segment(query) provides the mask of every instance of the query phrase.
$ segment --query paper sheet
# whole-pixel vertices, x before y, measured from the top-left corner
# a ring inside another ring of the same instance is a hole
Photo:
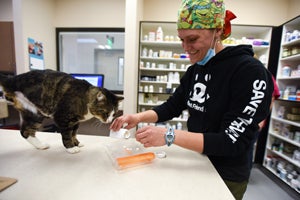
[[[0,192],[7,188],[13,184],[17,182],[17,179],[13,178],[5,177],[0,176]]]

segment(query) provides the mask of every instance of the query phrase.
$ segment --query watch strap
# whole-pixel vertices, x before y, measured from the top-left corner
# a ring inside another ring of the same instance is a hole
[[[173,128],[172,127],[168,127],[167,132],[165,134],[165,138],[166,144],[167,146],[171,146],[173,143],[175,139],[175,133]]]

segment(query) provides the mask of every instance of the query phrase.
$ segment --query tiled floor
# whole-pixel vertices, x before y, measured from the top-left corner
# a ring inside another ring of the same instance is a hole
[[[283,183],[281,181],[272,175],[271,176],[271,177],[267,176],[268,172],[262,167],[258,166],[254,166],[252,170],[249,182],[246,193],[245,194],[243,200],[299,200],[300,198],[300,194],[298,194]],[[278,184],[275,183],[278,182]]]

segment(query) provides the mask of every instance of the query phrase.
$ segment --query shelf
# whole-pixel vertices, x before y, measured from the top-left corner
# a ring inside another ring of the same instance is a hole
[[[279,139],[294,145],[298,147],[300,147],[300,143],[299,143],[295,141],[290,139],[278,134],[279,133],[269,132],[269,134],[277,138],[279,138]]]
[[[295,46],[300,44],[300,39],[295,39],[297,40],[293,40],[289,42],[285,43],[282,44],[282,47],[286,47]]]
[[[277,101],[281,101],[293,103],[300,103],[300,101],[291,100],[279,98],[280,99],[275,100]]]
[[[161,95],[169,95],[173,93],[159,92],[146,92],[140,91],[137,93],[142,94],[148,94]]]
[[[283,153],[281,153],[278,151],[273,150],[269,147],[267,147],[268,150],[273,153],[282,158],[283,158],[290,163],[291,163],[297,167],[300,168],[300,162],[291,158],[293,157],[291,155],[287,155]]]
[[[269,45],[261,45],[261,46],[249,44],[223,44],[225,47],[230,46],[245,45],[251,45],[252,46],[254,51],[268,50],[270,47]]]
[[[178,118],[174,118],[170,121],[183,122],[187,122],[187,119]]]
[[[160,42],[154,41],[141,41],[140,44],[142,45],[146,45],[150,47],[151,46],[167,47],[181,47],[181,42],[179,41],[167,41],[169,42],[165,41]]]
[[[300,122],[292,121],[285,119],[284,119],[277,117],[272,116],[271,119],[281,122],[287,124],[292,125],[298,127],[300,127]]]
[[[298,55],[294,55],[286,57],[280,59],[280,61],[295,61],[300,60],[300,54],[296,54]]]
[[[171,57],[169,58],[165,57],[167,58],[163,57],[142,57],[141,55],[140,59],[142,60],[157,61],[166,61],[181,62],[189,62],[191,61],[187,58],[175,58]]]
[[[277,80],[284,80],[282,81],[287,80],[295,80],[300,79],[300,76],[291,76],[289,77],[277,77]]]
[[[266,161],[268,155],[275,155],[283,159],[285,163],[285,166],[292,166],[299,174],[300,166],[300,160],[291,159],[294,153],[294,149],[300,148],[300,143],[273,131],[275,127],[279,126],[284,127],[289,130],[278,131],[281,132],[295,132],[300,130],[300,121],[293,121],[277,117],[277,113],[280,106],[285,108],[286,111],[293,107],[300,108],[300,101],[282,99],[282,98],[275,101],[270,120],[270,124],[268,132],[266,149],[264,157]],[[300,89],[299,80],[300,80],[300,76],[290,76],[288,77],[282,76],[283,68],[285,66],[290,66],[291,70],[297,70],[297,68],[300,63],[300,54],[298,54],[282,58],[285,49],[288,48],[298,46],[300,43],[300,39],[298,39],[285,43],[286,32],[295,30],[299,29],[300,21],[300,17],[295,19],[288,22],[282,26],[282,31],[280,51],[278,64],[277,71],[277,77],[276,81],[280,89],[284,91],[288,87],[296,87],[296,89]],[[292,149],[290,150],[291,154],[284,153],[274,150],[269,147],[277,140],[286,145],[291,145]],[[267,169],[274,173],[277,177],[278,175],[274,170],[264,165]],[[293,188],[290,183],[283,179],[282,180],[287,184]],[[295,190],[298,192],[300,190]],[[292,127],[291,129],[288,127]]]
[[[270,26],[264,26],[250,25],[232,24],[232,33],[230,37],[232,37],[236,39],[242,39],[243,37],[257,39],[261,39],[265,41],[271,41],[271,35],[272,27]]]
[[[252,46],[255,52],[256,51],[265,50],[269,50],[270,46],[269,45],[263,46],[252,45]]]
[[[186,69],[167,69],[153,68],[140,68],[141,71],[151,71],[166,72],[186,72]]]
[[[145,103],[139,102],[138,105],[143,106],[150,106],[151,107],[160,105],[164,102],[152,103]]]
[[[141,80],[140,83],[144,83],[155,84],[166,84],[169,82],[163,81],[147,81]],[[170,84],[174,84],[177,85],[181,83],[177,82],[179,83],[173,82]]]
[[[181,41],[179,41],[177,35],[176,22],[140,22],[140,38],[139,47],[140,51],[139,62],[139,68],[138,78],[139,82],[138,86],[139,88],[138,97],[137,110],[147,110],[159,105],[166,101],[170,95],[172,95],[174,89],[180,84],[179,81],[190,65],[191,65],[190,60],[184,52]],[[169,36],[172,41],[153,41],[145,40],[145,38],[150,38],[149,33],[161,26],[165,36]],[[152,103],[144,103],[144,99],[146,94],[155,96],[156,103],[149,101]],[[165,123],[183,122],[184,126],[183,127],[186,131],[186,120],[179,118],[174,118]],[[153,87],[153,92],[144,92],[140,89],[143,88],[147,85]],[[166,87],[171,88],[171,93],[168,93]],[[151,49],[154,54],[148,54]],[[147,53],[142,51],[147,49]],[[167,53],[162,55],[162,51]],[[172,79],[171,75],[174,75],[174,79]],[[176,80],[176,82],[172,82],[172,80]]]
[[[284,179],[281,178],[280,175],[277,174],[275,170],[265,165],[264,166],[264,167],[277,177],[292,188],[292,186],[291,184]],[[296,192],[300,193],[300,190],[298,190],[295,188],[293,188]]]

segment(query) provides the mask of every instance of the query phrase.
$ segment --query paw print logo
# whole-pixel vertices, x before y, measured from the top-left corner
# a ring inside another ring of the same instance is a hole
[[[207,87],[206,85],[209,80],[210,80],[211,76],[208,74],[206,74],[204,78],[205,79],[205,83],[198,82],[194,84],[193,91],[192,90],[190,100],[195,102],[195,101],[199,103],[204,103],[205,101],[205,100],[209,99],[209,94],[206,93],[206,89]],[[195,79],[197,82],[198,76],[198,75],[196,75]]]

